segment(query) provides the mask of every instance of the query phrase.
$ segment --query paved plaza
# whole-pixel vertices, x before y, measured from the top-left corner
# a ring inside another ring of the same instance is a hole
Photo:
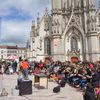
[[[0,100],[83,100],[82,95],[83,94],[76,89],[72,87],[70,87],[67,83],[66,85],[63,89],[62,87],[60,93],[56,94],[52,92],[53,89],[56,85],[57,87],[57,84],[53,82],[49,82],[48,85],[48,89],[41,89],[39,90],[33,86],[33,91],[32,95],[17,96],[16,94],[12,94],[12,90],[14,89],[17,84],[17,80],[18,76],[16,74],[12,75],[3,75],[3,81],[0,80],[3,88],[5,88],[8,93],[8,96],[2,97],[0,97]],[[32,80],[35,78],[33,77],[35,76],[31,75],[30,78]]]

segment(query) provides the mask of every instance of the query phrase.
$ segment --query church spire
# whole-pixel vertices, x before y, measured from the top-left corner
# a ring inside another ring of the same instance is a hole
[[[38,14],[37,21],[37,26],[39,23],[39,19],[40,21],[39,15],[39,11],[38,13],[37,16]]]
[[[35,26],[35,20],[32,20],[32,26]]]
[[[35,28],[35,20],[32,20],[32,27],[31,25],[32,32]]]
[[[46,7],[45,11],[44,20],[44,29],[45,31],[49,30],[49,18],[48,9]]]
[[[48,9],[46,7],[45,12],[48,13]]]
[[[46,16],[50,15],[48,13],[48,9],[46,7],[45,12],[45,16]]]
[[[37,36],[39,36],[39,31],[40,25],[39,27],[40,22],[39,13],[38,11],[37,23],[37,27],[36,32]]]

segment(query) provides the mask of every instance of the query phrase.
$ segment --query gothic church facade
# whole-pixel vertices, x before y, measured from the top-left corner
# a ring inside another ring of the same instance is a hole
[[[93,0],[52,0],[52,10],[51,15],[49,15],[47,9],[46,10],[44,16],[40,19],[38,16],[36,24],[34,21],[32,23],[30,37],[30,56],[29,56],[31,60],[38,60],[36,61],[42,60],[46,57],[50,57],[55,61],[59,60],[62,61],[70,61],[73,56],[78,57],[78,59],[82,61],[82,60],[95,61],[100,60],[100,10],[96,8],[93,2]]]

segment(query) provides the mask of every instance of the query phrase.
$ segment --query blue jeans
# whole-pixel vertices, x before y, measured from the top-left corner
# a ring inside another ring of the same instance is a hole
[[[28,78],[28,69],[24,69],[23,72],[23,76],[24,78]]]
[[[81,88],[84,88],[86,86],[87,82],[87,80],[83,80],[85,79],[81,80],[80,85]]]

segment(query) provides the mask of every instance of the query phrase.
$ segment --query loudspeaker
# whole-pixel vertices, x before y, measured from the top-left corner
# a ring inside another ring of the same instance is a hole
[[[54,86],[53,92],[56,93],[60,92],[60,86],[56,86],[55,88]]]
[[[28,80],[24,81],[18,81],[19,93],[19,95],[23,95],[32,94],[32,81],[31,80]]]

